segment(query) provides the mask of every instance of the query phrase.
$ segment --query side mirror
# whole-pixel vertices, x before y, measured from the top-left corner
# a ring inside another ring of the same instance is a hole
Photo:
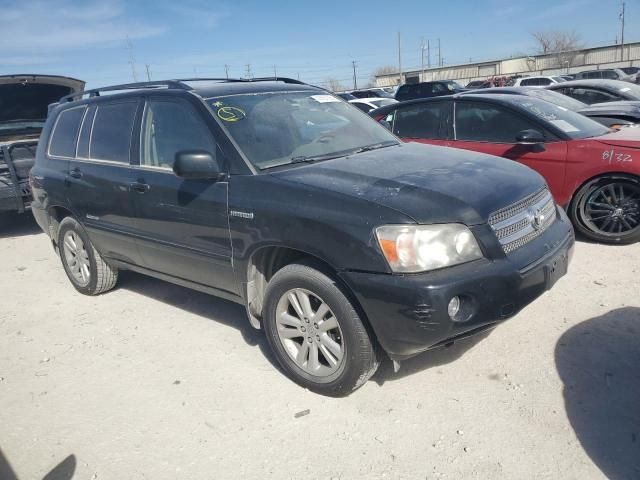
[[[221,176],[221,170],[217,161],[212,154],[206,151],[181,151],[176,153],[173,168],[175,175],[187,179],[208,179],[219,180]]]
[[[537,145],[545,143],[545,138],[543,134],[539,131],[534,129],[528,129],[522,131],[517,134],[516,138],[517,144],[530,145]]]

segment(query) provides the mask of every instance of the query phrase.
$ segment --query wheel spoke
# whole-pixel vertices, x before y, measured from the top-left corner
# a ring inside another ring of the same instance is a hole
[[[279,323],[283,325],[294,327],[300,327],[302,324],[301,320],[293,316],[286,312],[283,312],[278,318]]]
[[[297,329],[295,328],[289,328],[285,327],[283,328],[279,328],[278,332],[281,338],[287,339],[298,338],[305,336]]]
[[[291,305],[300,319],[304,318],[304,313],[297,296],[294,292],[290,292],[288,296],[288,299]]]
[[[618,199],[616,194],[615,189],[613,184],[609,184],[608,186],[607,184],[607,190],[609,193],[610,197],[613,201],[609,203],[617,204],[618,203]]]
[[[297,353],[296,357],[296,361],[299,365],[303,365],[307,362],[309,351],[309,344],[307,341],[303,341]]]
[[[324,318],[329,311],[329,308],[327,304],[323,302],[318,308],[314,314],[313,317],[314,321],[319,322],[324,319]]]
[[[333,329],[338,328],[338,323],[336,318],[332,316],[321,323],[319,325],[319,330],[322,332],[327,332]]]
[[[329,364],[331,367],[335,367],[338,363],[338,359],[330,352],[326,346],[321,343],[319,347],[319,349],[323,356]]]
[[[303,313],[303,317],[309,318],[309,319],[313,317],[313,311],[311,307],[309,295],[301,290],[297,290],[295,292]]]
[[[324,346],[338,359],[342,358],[342,350],[341,346],[325,333],[320,335],[320,343]]]
[[[313,371],[317,371],[320,367],[321,366],[319,361],[318,354],[318,346],[316,343],[312,343],[310,347],[309,360],[309,368]]]

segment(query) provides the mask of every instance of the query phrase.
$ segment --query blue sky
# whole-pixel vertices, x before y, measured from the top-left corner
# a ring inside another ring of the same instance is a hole
[[[619,31],[618,13],[622,2],[611,0],[539,0],[535,2],[511,0],[403,1],[279,1],[227,1],[185,0],[181,1],[65,0],[0,0],[0,17],[4,21],[0,46],[0,74],[19,73],[47,73],[73,76],[87,81],[89,87],[132,81],[131,57],[139,80],[145,80],[147,63],[153,79],[201,76],[224,76],[226,63],[231,76],[244,76],[250,63],[253,76],[272,76],[275,64],[278,75],[296,77],[311,83],[319,83],[334,77],[349,87],[352,77],[351,61],[356,60],[359,83],[366,83],[375,67],[397,64],[397,31],[402,31],[403,67],[420,66],[420,43],[422,36],[430,40],[434,64],[437,39],[441,39],[443,57],[446,64],[532,53],[536,49],[530,33],[537,30],[556,29],[575,30],[588,46],[613,43]],[[640,40],[640,0],[627,0],[626,41]]]

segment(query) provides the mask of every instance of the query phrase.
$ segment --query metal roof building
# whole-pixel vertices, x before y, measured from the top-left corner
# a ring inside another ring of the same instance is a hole
[[[415,69],[403,70],[401,83],[399,74],[395,73],[376,76],[376,86],[392,86],[402,83],[417,83],[421,81],[448,80],[454,80],[464,84],[470,81],[500,76],[525,75],[553,75],[571,73],[576,73],[586,70],[640,66],[640,42],[625,44],[624,51],[619,44],[596,47],[554,54],[525,56],[432,68],[423,71],[419,68]]]

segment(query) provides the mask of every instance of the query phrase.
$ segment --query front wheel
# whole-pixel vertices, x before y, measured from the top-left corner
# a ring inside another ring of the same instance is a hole
[[[300,385],[318,393],[334,396],[346,395],[359,387],[374,374],[379,364],[374,345],[360,317],[350,301],[333,279],[319,270],[303,264],[293,264],[284,267],[275,274],[267,286],[263,319],[266,335],[278,361],[290,378]]]
[[[572,221],[576,229],[589,239],[603,243],[618,244],[629,244],[640,240],[640,180],[634,177],[620,176],[607,176],[593,180],[582,187],[575,196],[569,211]]]

